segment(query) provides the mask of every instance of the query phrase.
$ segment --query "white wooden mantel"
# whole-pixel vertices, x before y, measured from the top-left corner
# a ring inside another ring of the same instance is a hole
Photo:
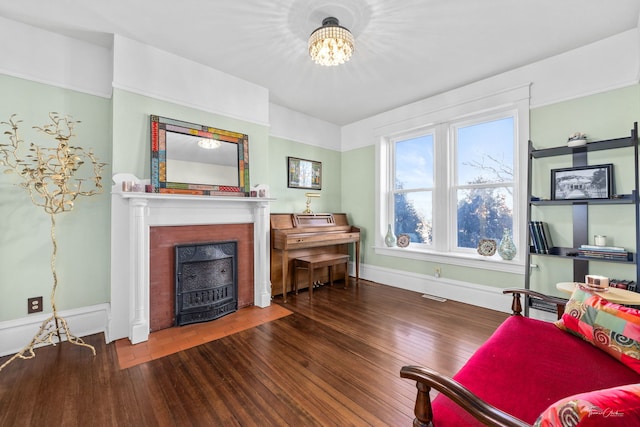
[[[148,340],[150,323],[149,316],[149,231],[152,226],[171,226],[252,223],[254,227],[254,305],[261,307],[270,306],[271,296],[270,269],[269,203],[272,199],[253,197],[176,195],[168,194],[122,191],[122,181],[144,184],[148,183],[130,174],[116,174],[113,178],[114,184],[112,191],[111,254],[111,311],[108,334],[109,341],[126,337],[134,344]]]

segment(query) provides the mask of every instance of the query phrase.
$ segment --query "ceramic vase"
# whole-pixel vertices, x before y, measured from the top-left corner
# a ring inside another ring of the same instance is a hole
[[[500,242],[498,249],[498,253],[502,259],[507,260],[511,260],[516,256],[517,250],[510,233],[510,230],[505,228],[504,231],[503,236]]]
[[[396,246],[396,241],[397,241],[396,237],[393,232],[391,224],[388,224],[388,227],[387,232],[385,236],[385,243],[388,247],[392,247]]]

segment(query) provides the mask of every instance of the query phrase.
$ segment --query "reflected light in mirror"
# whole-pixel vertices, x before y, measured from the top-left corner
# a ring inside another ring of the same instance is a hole
[[[219,140],[210,139],[206,139],[204,138],[199,140],[198,139],[197,145],[198,143],[198,146],[204,149],[215,149],[219,147],[220,147],[221,143]]]
[[[201,184],[235,186],[239,186],[237,144],[172,132],[167,132],[166,137],[167,141],[166,150],[166,171],[167,181],[194,184]],[[201,141],[211,141],[213,147],[217,145],[216,149],[202,149]]]

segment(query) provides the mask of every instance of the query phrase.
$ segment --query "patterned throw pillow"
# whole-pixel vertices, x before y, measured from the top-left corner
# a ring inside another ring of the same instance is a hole
[[[578,286],[573,293],[560,320],[555,323],[558,327],[580,337],[606,352],[640,374],[640,310],[609,302],[598,295],[592,294]]]
[[[598,427],[629,426],[640,425],[640,383],[622,386],[579,394],[562,399],[551,405],[542,413],[535,423],[534,427],[585,427],[589,426]]]

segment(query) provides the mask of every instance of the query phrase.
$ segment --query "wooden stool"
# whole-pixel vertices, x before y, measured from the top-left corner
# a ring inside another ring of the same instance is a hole
[[[309,299],[312,300],[314,270],[319,268],[328,267],[330,285],[333,286],[333,277],[332,266],[344,264],[345,266],[345,273],[344,277],[345,283],[345,288],[347,288],[348,282],[348,265],[349,255],[344,254],[322,253],[323,254],[318,254],[295,258],[294,261],[294,288],[296,296],[298,293],[297,272],[298,268],[307,269],[308,273]]]

